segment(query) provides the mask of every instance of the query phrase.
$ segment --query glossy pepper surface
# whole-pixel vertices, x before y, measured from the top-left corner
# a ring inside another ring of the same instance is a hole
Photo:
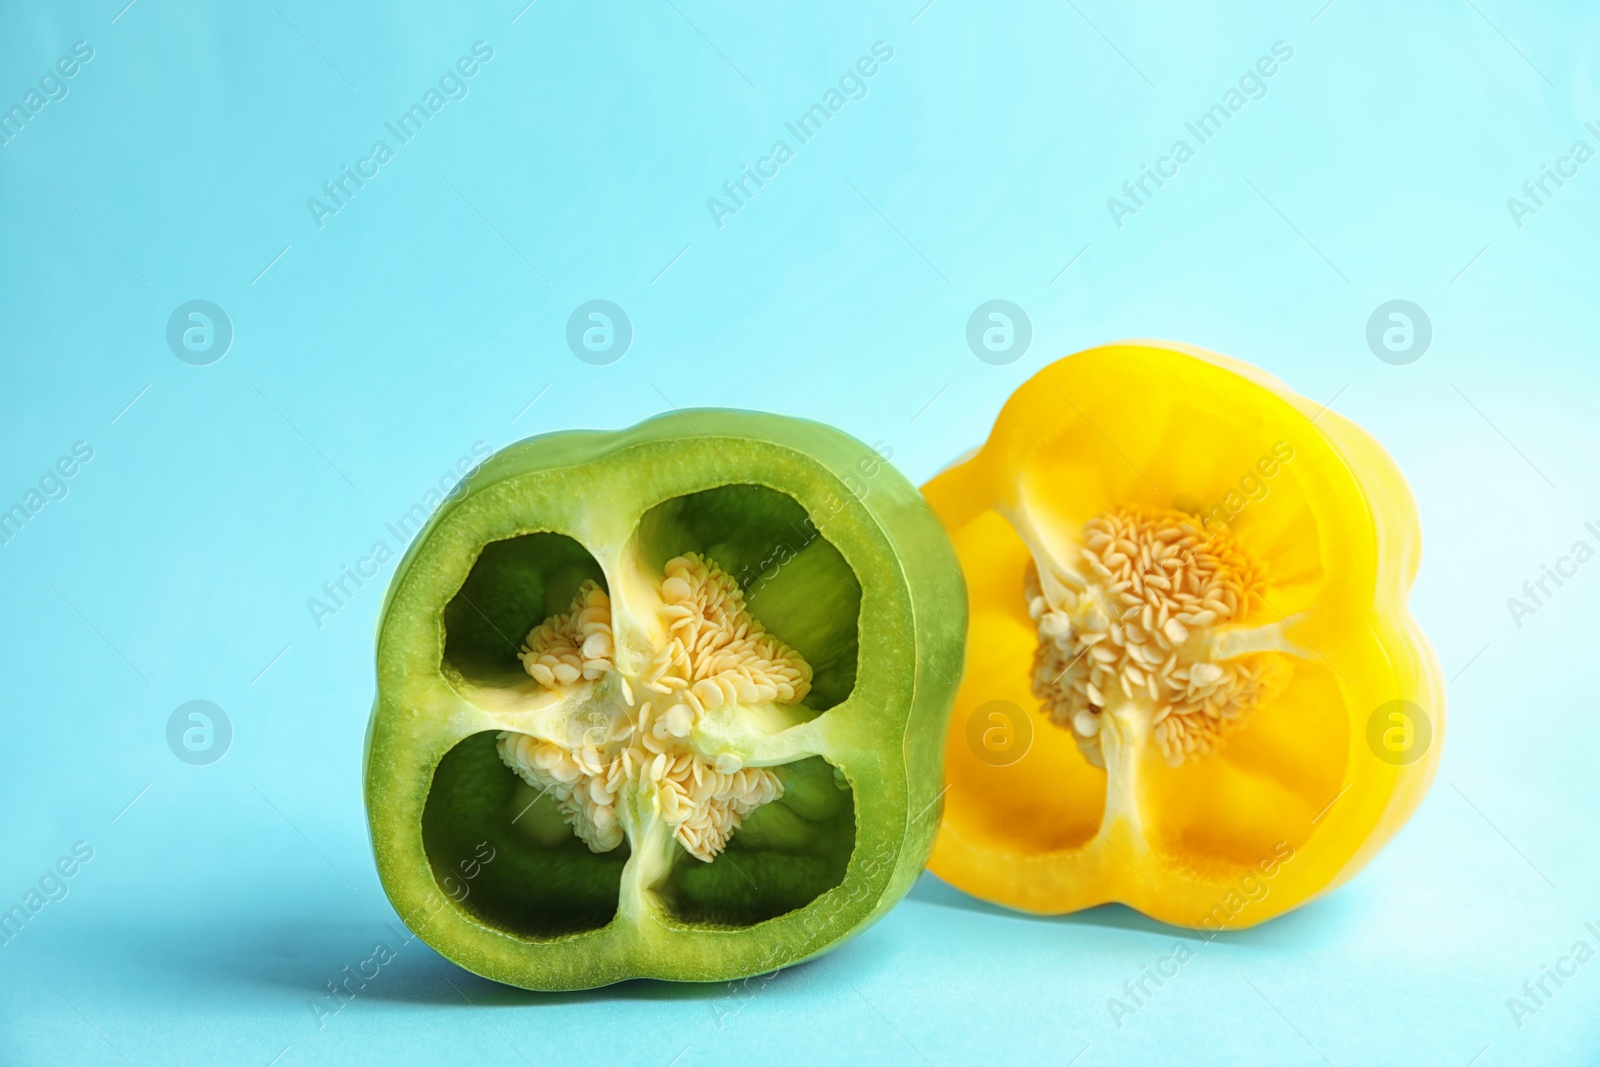
[[[1284,912],[1343,882],[1363,866],[1415,810],[1437,767],[1444,727],[1444,690],[1436,660],[1406,606],[1421,551],[1416,505],[1397,467],[1375,440],[1350,421],[1242,362],[1172,344],[1126,343],[1086,351],[1049,365],[1010,397],[984,447],[930,482],[924,491],[950,532],[968,579],[971,607],[967,668],[946,745],[946,818],[930,866],[967,892],[1019,909],[1056,914],[1116,900],[1170,923],[1212,929],[1245,927]]]
[[[622,432],[566,432],[528,439],[491,456],[424,528],[396,572],[379,626],[378,691],[366,748],[365,793],[377,865],[385,890],[405,922],[443,955],[483,976],[534,989],[586,988],[633,977],[712,981],[758,974],[823,952],[885,913],[919,874],[936,834],[943,730],[959,679],[966,617],[964,584],[948,538],[921,496],[877,451],[817,423],[754,413],[700,410],[661,417]]]

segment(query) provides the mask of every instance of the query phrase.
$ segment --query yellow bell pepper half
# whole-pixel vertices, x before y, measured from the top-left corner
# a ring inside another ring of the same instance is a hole
[[[1407,819],[1428,789],[1441,751],[1446,699],[1437,660],[1406,605],[1420,556],[1419,522],[1410,490],[1388,454],[1363,429],[1247,364],[1178,344],[1130,342],[1085,351],[1047,366],[1008,399],[985,446],[923,487],[957,547],[970,589],[967,665],[947,740],[945,814],[930,867],[960,889],[997,903],[1036,913],[1064,913],[1116,900],[1164,922],[1212,931],[1250,926],[1295,907],[1351,878]]]

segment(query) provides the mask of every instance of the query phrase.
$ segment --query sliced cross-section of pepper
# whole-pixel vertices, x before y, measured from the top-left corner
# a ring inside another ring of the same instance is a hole
[[[1438,663],[1405,603],[1421,554],[1416,506],[1393,460],[1357,425],[1244,363],[1181,346],[1127,343],[1082,352],[1047,366],[1009,398],[986,445],[924,487],[957,546],[973,597],[968,662],[947,745],[946,818],[930,865],[935,873],[977,896],[1025,910],[1056,914],[1115,900],[1174,924],[1215,929],[1251,926],[1307,901],[1358,872],[1416,808],[1438,764],[1446,709]]]
[[[693,410],[613,433],[571,432],[532,438],[493,455],[435,515],[398,566],[379,627],[377,699],[369,731],[364,788],[380,880],[401,917],[440,953],[480,975],[534,989],[587,988],[633,977],[710,981],[759,974],[813,956],[867,926],[904,894],[926,861],[938,824],[942,733],[960,676],[966,612],[964,584],[948,538],[920,495],[879,453],[837,431],[802,420],[742,412]]]

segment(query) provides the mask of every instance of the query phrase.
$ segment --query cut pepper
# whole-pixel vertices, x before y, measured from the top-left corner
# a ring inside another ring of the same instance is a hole
[[[379,625],[377,698],[368,734],[364,789],[380,880],[402,919],[441,954],[482,976],[533,989],[587,988],[634,977],[711,981],[760,974],[823,952],[888,911],[922,870],[937,830],[942,734],[960,675],[966,613],[964,583],[948,538],[921,496],[877,452],[823,425],[770,415],[693,410],[613,433],[575,432],[535,437],[494,454],[429,522],[397,569]]]
[[[1353,876],[1407,819],[1427,789],[1440,755],[1445,707],[1439,665],[1405,605],[1421,552],[1414,499],[1390,457],[1359,427],[1248,365],[1194,349],[1129,342],[1083,352],[1049,365],[1009,398],[986,445],[923,489],[957,544],[972,599],[967,668],[946,745],[946,815],[931,863],[934,872],[969,893],[1023,910],[1055,914],[1118,901],[1171,924],[1211,929],[1247,927],[1297,906]]]

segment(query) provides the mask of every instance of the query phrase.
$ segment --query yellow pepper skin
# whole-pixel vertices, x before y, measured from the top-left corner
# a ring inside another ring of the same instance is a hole
[[[1432,781],[1444,739],[1445,690],[1437,660],[1406,605],[1421,553],[1415,500],[1391,458],[1366,431],[1253,367],[1215,354],[1164,342],[1126,342],[1086,351],[1050,364],[1012,394],[984,447],[930,481],[923,490],[955,543],[970,589],[967,664],[947,739],[945,813],[930,867],[964,892],[1019,910],[1053,915],[1118,901],[1166,923],[1215,931],[1248,927],[1298,906],[1352,877],[1408,819]]]

